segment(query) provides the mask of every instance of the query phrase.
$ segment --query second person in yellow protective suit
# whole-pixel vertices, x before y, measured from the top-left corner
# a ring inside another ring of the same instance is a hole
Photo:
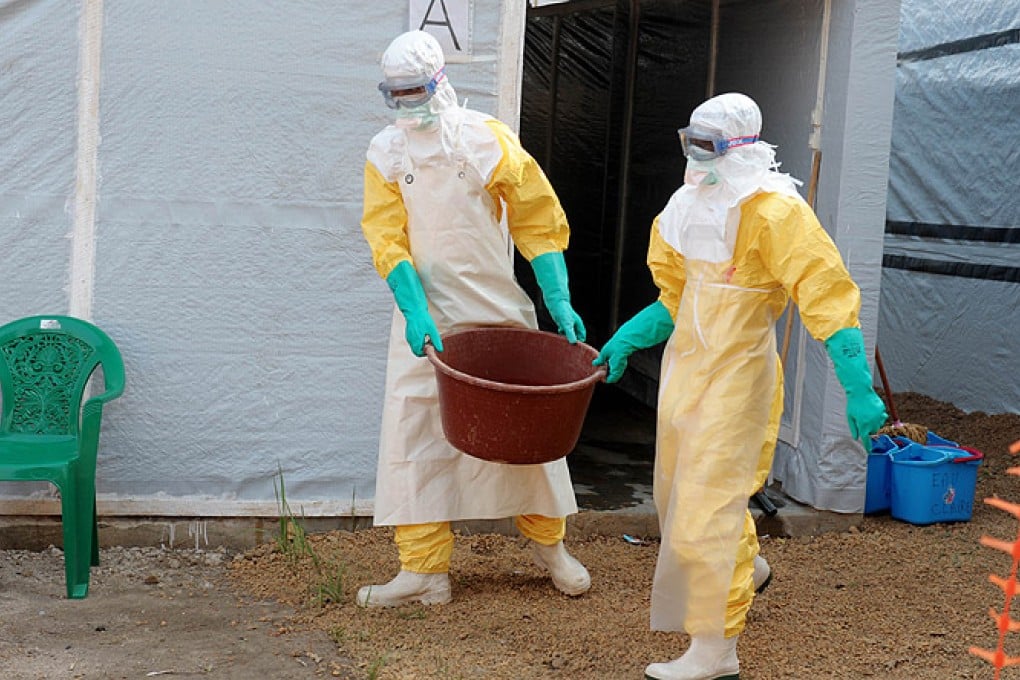
[[[832,242],[788,175],[777,172],[773,147],[759,140],[762,116],[753,99],[730,92],[707,100],[693,111],[689,126],[679,131],[687,163],[685,180],[652,225],[647,261],[660,297],[622,326],[605,345],[595,363],[609,365],[608,382],[620,379],[632,352],[667,340],[660,373],[653,493],[661,528],[661,545],[652,588],[651,625],[654,630],[685,631],[692,640],[685,654],[672,661],[649,664],[644,677],[654,680],[734,680],[740,677],[736,643],[755,593],[768,576],[768,566],[760,557],[754,521],[747,507],[749,498],[764,485],[772,462],[782,408],[782,375],[775,346],[775,323],[792,295],[808,332],[825,343],[847,395],[849,425],[854,436],[864,441],[886,421],[884,406],[874,391],[858,321],[860,294]]]
[[[416,602],[435,604],[451,600],[449,569],[454,540],[451,521],[516,517],[516,526],[531,542],[534,562],[549,573],[556,588],[568,595],[580,595],[590,588],[589,572],[564,548],[565,516],[578,510],[565,458],[542,465],[507,466],[474,458],[455,450],[443,436],[435,375],[422,350],[426,340],[442,351],[442,334],[483,324],[537,328],[534,305],[514,279],[512,254],[514,245],[532,265],[547,307],[559,330],[572,342],[585,339],[584,325],[571,306],[563,254],[570,236],[566,217],[545,175],[508,127],[494,118],[460,106],[447,77],[440,43],[423,31],[411,31],[398,36],[383,53],[381,93],[397,120],[371,139],[364,171],[363,232],[370,246],[375,267],[388,284],[396,301],[391,328],[378,462],[374,524],[394,525],[401,570],[389,583],[362,587],[356,598],[362,606],[381,607]],[[504,209],[509,233],[500,225]]]

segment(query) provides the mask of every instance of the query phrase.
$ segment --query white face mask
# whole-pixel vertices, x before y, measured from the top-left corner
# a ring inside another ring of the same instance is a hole
[[[401,107],[397,109],[397,116],[395,121],[395,125],[400,128],[408,130],[416,130],[420,131],[428,129],[434,126],[438,119],[438,115],[432,111],[432,108],[428,102],[421,105],[413,107]]]
[[[719,181],[719,177],[715,170],[716,163],[716,159],[706,160],[697,160],[688,158],[685,174],[685,182],[694,185],[716,185]]]

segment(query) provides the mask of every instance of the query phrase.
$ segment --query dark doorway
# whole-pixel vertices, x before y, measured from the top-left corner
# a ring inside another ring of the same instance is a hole
[[[525,147],[539,161],[558,194],[571,225],[571,243],[566,253],[574,305],[586,323],[589,344],[600,348],[622,322],[656,299],[658,294],[645,263],[651,223],[681,183],[685,166],[676,131],[685,125],[691,111],[703,100],[707,85],[712,11],[708,3],[671,0],[580,0],[528,9],[526,25],[520,136]],[[618,509],[650,503],[654,453],[655,413],[660,346],[634,355],[622,381],[597,387],[579,444],[568,459],[581,508]],[[530,267],[519,257],[516,268],[519,279],[535,300],[541,300]],[[556,329],[540,307],[540,321],[545,329]]]
[[[645,262],[651,223],[683,180],[684,163],[676,133],[703,98],[707,81],[711,15],[709,3],[671,0],[580,0],[528,9],[525,39],[520,136],[525,147],[539,162],[557,191],[571,225],[571,243],[566,253],[574,305],[586,323],[589,344],[600,347],[618,326],[658,297]],[[619,388],[646,405],[654,404],[661,347],[636,354]],[[516,272],[523,286],[533,295],[538,292],[531,269],[519,258]],[[546,316],[541,322],[548,328],[552,324]]]

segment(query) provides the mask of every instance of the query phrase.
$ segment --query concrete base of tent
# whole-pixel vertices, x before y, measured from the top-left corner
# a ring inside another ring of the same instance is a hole
[[[121,546],[160,546],[171,548],[247,550],[261,544],[274,541],[278,530],[277,517],[215,518],[192,520],[175,517],[100,517],[99,525],[100,547]],[[863,515],[819,511],[782,496],[778,490],[770,490],[769,494],[779,507],[776,515],[769,517],[752,504],[751,509],[757,520],[760,535],[788,537],[809,536],[832,532],[843,532],[860,525]],[[593,509],[582,507],[579,513],[568,518],[568,535],[574,537],[597,535],[610,536],[628,535],[640,538],[657,538],[659,534],[657,517],[650,503],[613,509]],[[43,550],[52,545],[58,547],[62,544],[60,518],[48,516],[0,516],[0,550]],[[300,521],[309,533],[339,530],[363,529],[372,526],[370,517],[311,517]],[[456,523],[454,528],[463,534],[492,533],[513,536],[516,532],[511,519],[501,520],[480,520]]]

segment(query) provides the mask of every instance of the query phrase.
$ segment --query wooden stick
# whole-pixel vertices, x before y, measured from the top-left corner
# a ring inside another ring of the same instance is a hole
[[[875,361],[878,369],[885,393],[887,404],[895,426],[898,426],[902,424],[898,416],[894,403],[892,393],[878,347],[876,344],[875,353]]]
[[[812,209],[815,210],[815,206],[818,178],[820,169],[821,151],[816,149],[813,154],[811,176],[809,184],[807,200]]]

